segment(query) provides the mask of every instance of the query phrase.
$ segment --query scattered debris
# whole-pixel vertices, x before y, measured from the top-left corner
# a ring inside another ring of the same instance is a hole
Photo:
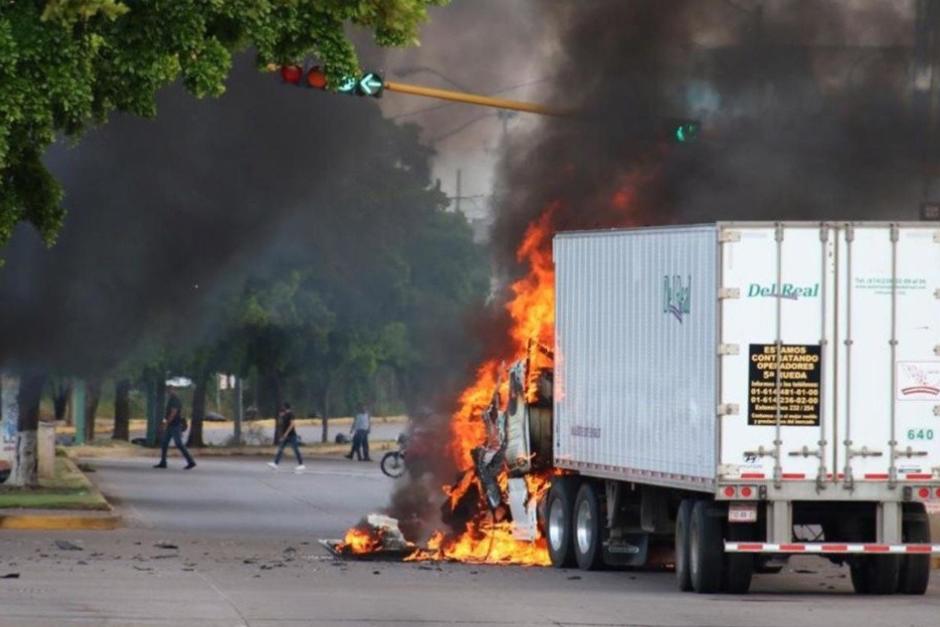
[[[574,575],[572,576],[568,576],[567,579],[570,580],[581,580],[582,578],[582,577],[578,575]]]
[[[64,550],[80,551],[84,550],[83,547],[78,544],[65,540],[55,540],[55,544],[59,549]]]
[[[150,567],[146,567],[135,565],[132,567],[136,570],[144,572],[152,572],[154,568]]]
[[[796,569],[792,572],[794,572],[798,574],[818,574],[818,571],[806,569]]]
[[[159,542],[153,545],[156,548],[168,550],[179,550],[178,545],[170,543],[164,542]]]
[[[154,555],[150,556],[150,559],[158,559],[175,558],[180,556],[177,554],[156,554],[158,555]]]
[[[84,560],[79,560],[77,563],[77,565],[88,565],[88,562]]]
[[[0,576],[0,579],[19,579],[20,577],[20,573],[16,572],[12,573],[8,573],[4,575]]]
[[[243,560],[244,565],[245,564],[254,564],[258,561],[254,558],[247,558]]]
[[[382,572],[375,570],[377,571],[373,571],[372,575],[380,575],[381,573]]]

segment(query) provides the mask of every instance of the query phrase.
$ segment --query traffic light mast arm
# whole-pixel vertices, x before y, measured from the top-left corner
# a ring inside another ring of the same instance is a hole
[[[464,103],[552,116],[563,116],[569,113],[538,104],[480,95],[457,91],[416,85],[391,81],[385,81],[384,90],[463,103]]]

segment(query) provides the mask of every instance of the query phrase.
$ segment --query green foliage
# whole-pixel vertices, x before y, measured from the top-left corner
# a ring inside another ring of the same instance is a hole
[[[22,220],[33,224],[48,244],[53,242],[63,222],[62,189],[40,161],[45,149],[59,134],[76,138],[91,124],[103,123],[114,110],[150,117],[156,113],[155,96],[159,89],[178,79],[197,97],[218,96],[223,92],[233,53],[252,47],[257,51],[259,67],[296,61],[315,55],[326,70],[331,86],[359,70],[355,50],[344,32],[349,25],[369,29],[380,46],[414,45],[419,25],[427,18],[427,7],[447,0],[151,0],[144,2],[109,0],[48,0],[44,2],[5,2],[0,9],[0,246],[8,240],[15,225]]]

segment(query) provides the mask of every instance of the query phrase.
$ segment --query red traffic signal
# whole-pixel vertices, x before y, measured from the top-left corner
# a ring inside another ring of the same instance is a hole
[[[315,66],[310,69],[306,76],[306,82],[309,87],[319,89],[326,89],[327,83],[327,76],[319,66]]]
[[[281,66],[281,77],[284,82],[295,85],[299,85],[302,77],[302,69],[298,66],[292,65]]]

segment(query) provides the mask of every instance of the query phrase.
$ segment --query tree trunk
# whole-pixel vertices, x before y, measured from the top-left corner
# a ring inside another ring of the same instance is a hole
[[[39,487],[38,474],[37,435],[41,394],[46,380],[45,374],[30,373],[23,375],[20,384],[18,399],[18,428],[15,457],[10,481],[11,485],[26,487]]]
[[[321,442],[326,443],[329,441],[329,434],[328,423],[330,407],[330,386],[327,384],[323,397],[323,407],[321,419]]]
[[[234,444],[239,447],[242,443],[242,424],[244,417],[244,408],[242,392],[242,380],[240,376],[235,376],[234,392],[235,396],[234,407]]]
[[[279,443],[283,434],[283,426],[278,418],[283,400],[281,380],[279,373],[275,372],[270,375],[269,384],[269,388],[272,393],[274,403],[273,408],[273,414],[275,419],[274,430],[274,444]]]
[[[58,382],[53,389],[53,400],[55,420],[60,421],[65,420],[67,413],[68,402],[71,391],[71,385],[64,382]]]
[[[129,395],[131,387],[131,383],[129,379],[120,379],[115,383],[114,420],[112,439],[119,440],[129,441],[130,400]]]
[[[205,415],[207,391],[208,373],[200,373],[194,381],[194,387],[192,403],[192,411],[187,446],[192,447],[205,447],[203,436],[203,424]]]
[[[166,380],[165,374],[162,371],[156,382],[156,409],[157,415],[154,446],[161,442],[163,437],[163,425],[162,421],[165,416],[167,399]]]
[[[89,379],[86,383],[86,406],[85,429],[85,442],[89,444],[93,443],[95,436],[95,419],[100,398],[101,386],[101,381],[98,379]]]

